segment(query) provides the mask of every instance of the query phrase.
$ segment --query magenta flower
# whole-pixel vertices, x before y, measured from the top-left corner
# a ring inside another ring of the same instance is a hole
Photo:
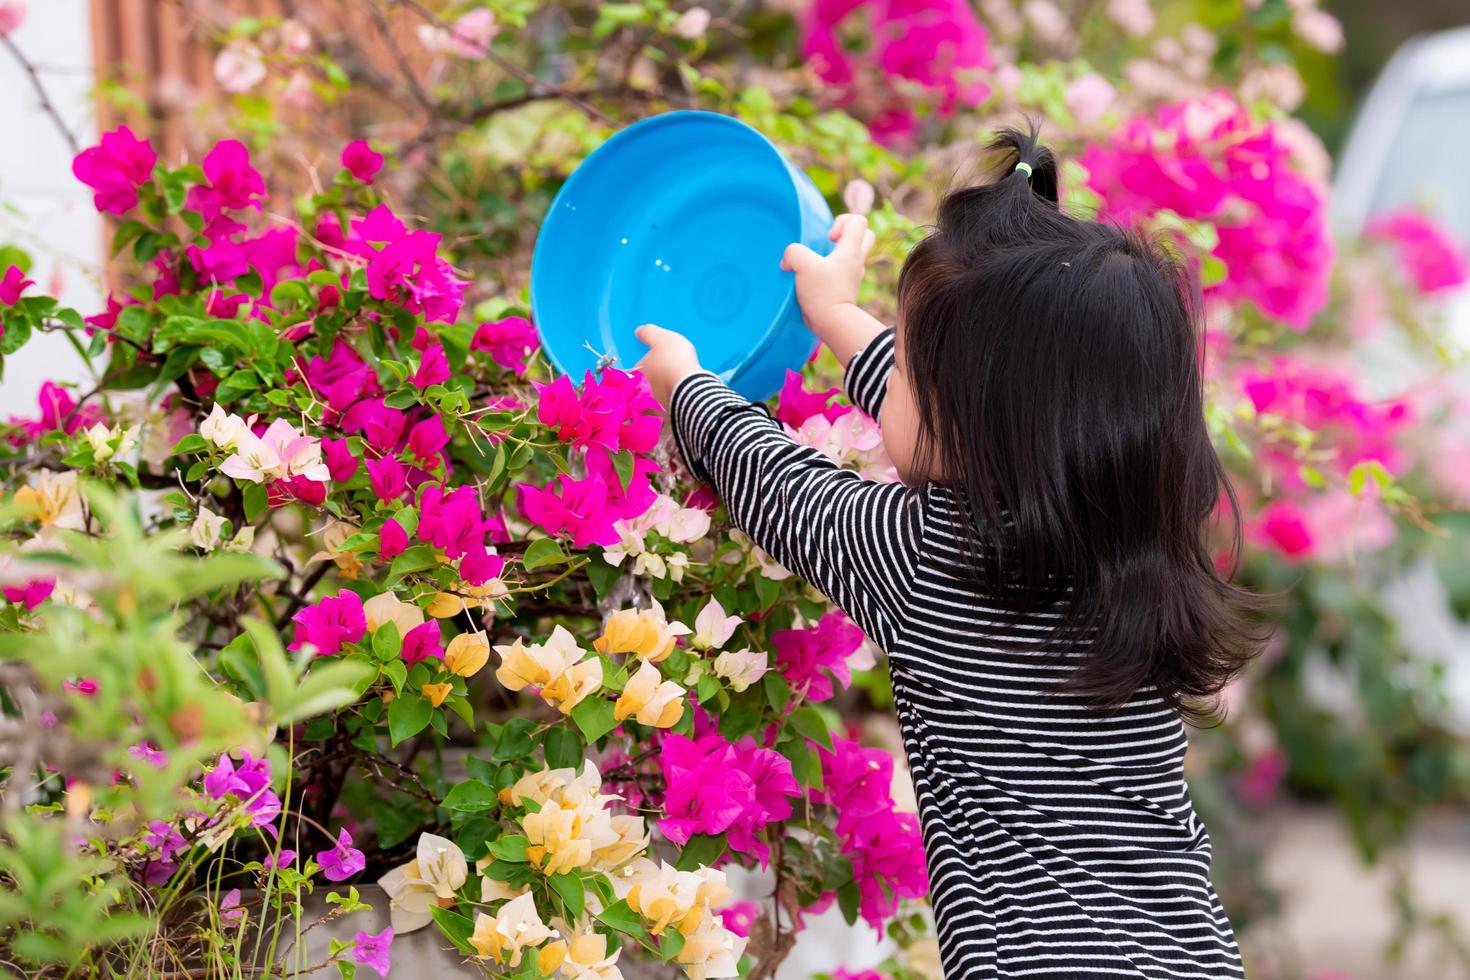
[[[49,597],[54,590],[56,583],[56,578],[40,578],[30,580],[19,586],[3,586],[4,597],[10,602],[22,605],[29,611],[35,609]]]
[[[614,525],[617,521],[642,516],[658,498],[649,478],[659,467],[647,458],[636,458],[629,485],[624,488],[609,456],[600,450],[591,450],[586,457],[588,476],[579,480],[563,474],[543,489],[526,483],[518,486],[520,509],[525,518],[551,533],[571,535],[575,547],[583,548],[596,544],[608,547],[618,543],[622,537]]]
[[[271,773],[269,762],[264,758],[257,758],[242,750],[238,767],[229,753],[221,755],[214,769],[204,777],[204,789],[211,798],[219,801],[232,796],[241,803],[245,811],[251,815],[250,826],[262,827],[272,823],[281,812],[281,801],[270,789]]]
[[[403,639],[400,656],[406,665],[410,666],[427,659],[442,659],[443,655],[441,626],[437,619],[431,619],[411,629]]]
[[[384,522],[380,532],[379,557],[380,561],[389,561],[406,550],[408,541],[406,533],[396,519],[390,518]]]
[[[128,754],[131,758],[141,762],[145,762],[157,769],[165,768],[168,763],[168,754],[149,742],[143,741],[129,747]]]
[[[23,292],[29,287],[35,285],[34,281],[26,278],[25,274],[18,266],[11,264],[0,281],[0,305],[14,305],[19,302]]]
[[[293,865],[297,856],[297,852],[290,849],[282,848],[278,852],[266,856],[262,862],[263,867],[268,870],[282,869]]]
[[[63,429],[69,436],[104,419],[100,410],[96,405],[88,405],[78,409],[75,402],[67,391],[54,383],[48,381],[42,384],[38,395],[39,419],[25,419],[11,416],[10,424],[23,427],[29,440],[34,440],[48,432]]]
[[[440,484],[429,484],[422,490],[419,500],[420,515],[417,533],[421,540],[442,550],[451,558],[460,558],[473,549],[478,548],[482,550],[487,526],[481,510],[477,493],[473,486],[461,486],[447,493]]]
[[[342,417],[341,426],[344,431],[361,434],[368,445],[382,453],[395,454],[401,447],[407,425],[407,416],[401,411],[387,406],[381,398],[369,398],[357,402],[345,411]]]
[[[83,150],[73,161],[72,170],[77,179],[94,190],[94,205],[98,211],[121,215],[138,204],[138,187],[150,180],[157,161],[157,154],[146,140],[139,139],[126,125],[102,135],[99,145]]]
[[[359,139],[346,144],[341,155],[341,165],[355,178],[367,184],[373,183],[373,179],[382,168],[384,157],[373,150],[366,140]]]
[[[504,559],[497,554],[490,552],[482,545],[471,546],[459,563],[459,575],[468,585],[479,586],[499,576],[505,565]]]
[[[208,185],[191,187],[186,202],[186,207],[202,213],[216,235],[226,229],[235,230],[239,225],[229,220],[219,221],[225,212],[250,208],[259,210],[266,193],[263,177],[250,164],[249,153],[245,146],[237,140],[224,140],[216,144],[204,158],[202,164]]]
[[[726,834],[731,849],[758,857],[764,867],[769,850],[759,835],[768,824],[788,818],[793,811],[791,799],[801,794],[788,760],[775,751],[761,748],[748,738],[734,746],[718,735],[706,735],[696,741],[670,733],[661,744],[660,765],[666,783],[665,810],[668,815],[658,823],[661,831],[674,843],[684,845],[695,834]]]
[[[405,466],[395,457],[386,456],[366,462],[373,493],[381,500],[388,501],[396,499],[402,495],[407,487]]]
[[[753,901],[744,901],[731,904],[719,910],[719,914],[725,927],[737,936],[748,937],[752,926],[760,913],[760,907],[758,903]]]
[[[423,389],[436,384],[441,384],[449,379],[451,373],[443,345],[437,343],[425,349],[418,368],[408,377],[408,381],[417,388]]]
[[[580,393],[574,388],[569,377],[564,375],[548,385],[536,385],[540,396],[537,417],[543,424],[556,429],[559,438],[581,448],[596,446],[612,451],[648,452],[656,445],[662,426],[662,414],[642,375],[608,368],[598,377],[587,371]]]
[[[531,321],[522,316],[508,316],[497,321],[481,323],[473,336],[470,346],[470,350],[486,352],[496,364],[521,376],[525,374],[528,360],[539,347],[539,337]]]
[[[394,929],[390,926],[376,934],[370,934],[365,931],[359,931],[354,937],[354,945],[350,952],[351,958],[358,964],[373,970],[386,980],[391,968],[391,947],[394,937]]]
[[[804,388],[801,375],[788,369],[778,400],[775,416],[777,420],[794,429],[799,429],[808,418],[820,414],[830,422],[853,410],[849,406],[830,404],[841,390],[833,387],[823,392],[809,392]]]
[[[353,847],[353,838],[344,826],[339,831],[335,845],[331,848],[317,853],[316,860],[326,881],[344,882],[365,869],[365,856],[363,852]]]
[[[189,847],[188,842],[171,824],[155,820],[148,824],[148,831],[139,838],[145,849],[147,859],[137,873],[139,878],[145,885],[158,885],[168,881],[180,867],[175,855]]]
[[[1246,769],[1239,777],[1236,784],[1237,795],[1249,806],[1259,808],[1269,805],[1275,798],[1278,790],[1289,769],[1289,758],[1281,749],[1273,747],[1253,757]]]
[[[333,482],[344,483],[357,474],[361,460],[352,453],[345,439],[322,438],[321,443],[324,460]]]
[[[354,592],[344,589],[334,597],[326,597],[296,613],[292,620],[296,625],[295,637],[289,648],[296,650],[310,644],[320,656],[337,655],[344,643],[355,643],[362,639],[366,631],[366,623],[361,600]]]
[[[427,320],[448,323],[454,322],[462,306],[466,282],[456,276],[452,267],[438,255],[441,236],[416,229],[392,241],[380,251],[370,252],[366,271],[369,293],[376,299],[400,304],[409,312],[423,314]]]
[[[410,453],[427,466],[433,466],[437,460],[439,452],[448,444],[450,438],[441,417],[436,413],[414,425],[409,432],[407,447]]]
[[[267,485],[267,501],[269,506],[273,508],[284,506],[296,501],[319,507],[325,502],[327,491],[326,483],[298,474],[272,482]]]
[[[1454,289],[1470,279],[1470,264],[1464,251],[1441,225],[1428,216],[1410,209],[1403,209],[1378,216],[1369,222],[1366,231],[1368,238],[1386,242],[1395,247],[1398,260],[1409,280],[1421,294],[1426,295]]]
[[[808,701],[822,701],[834,696],[834,681],[844,687],[851,683],[851,670],[847,661],[862,645],[865,637],[860,629],[846,620],[842,613],[835,611],[825,614],[815,627],[778,631],[771,638],[776,654],[776,665],[795,691],[803,692]]]

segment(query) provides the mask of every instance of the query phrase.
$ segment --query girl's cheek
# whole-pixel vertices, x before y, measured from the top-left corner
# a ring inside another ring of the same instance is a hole
[[[929,477],[917,462],[918,421],[908,389],[899,372],[895,372],[889,383],[889,390],[882,408],[880,422],[885,450],[894,464],[903,483],[913,486],[923,482]]]

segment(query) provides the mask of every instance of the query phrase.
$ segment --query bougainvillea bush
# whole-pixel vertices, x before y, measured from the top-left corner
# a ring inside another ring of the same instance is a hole
[[[390,970],[396,936],[429,929],[472,970],[503,977],[771,977],[813,915],[829,909],[894,941],[881,973],[849,974],[833,949],[831,976],[937,976],[920,839],[896,749],[870,724],[889,705],[883,666],[857,627],[745,539],[671,451],[662,414],[631,365],[614,363],[582,378],[555,377],[540,354],[524,291],[536,224],[562,178],[610,132],[650,112],[693,105],[733,113],[778,140],[836,207],[868,213],[879,239],[864,302],[891,316],[896,269],[937,194],[995,124],[1037,114],[1063,156],[1065,204],[1161,235],[1199,271],[1213,426],[1245,507],[1249,584],[1278,593],[1273,650],[1226,696],[1227,724],[1195,738],[1192,789],[1216,836],[1217,878],[1256,976],[1290,977],[1289,958],[1250,931],[1276,901],[1253,871],[1255,815],[1283,785],[1337,803],[1367,858],[1402,841],[1419,811],[1470,797],[1470,775],[1429,666],[1407,657],[1377,591],[1408,560],[1435,562],[1461,612],[1470,612],[1466,541],[1470,405],[1455,393],[1436,305],[1466,281],[1464,250],[1414,207],[1376,217],[1358,242],[1329,233],[1326,152],[1292,113],[1303,97],[1296,67],[1341,43],[1335,20],[1311,3],[834,2],[734,8],[634,4],[365,3],[371,37],[334,20],[340,3],[297,4],[299,19],[246,18],[212,24],[222,133],[187,159],[162,159],[141,124],[108,130],[72,166],[110,224],[113,287],[103,309],[72,311],[44,294],[19,250],[0,252],[0,355],[15,354],[36,332],[63,333],[92,369],[85,383],[43,385],[35,410],[4,425],[0,752],[8,773],[0,816],[4,961],[27,974],[217,976]],[[873,479],[895,479],[874,423],[839,397],[834,361],[821,353],[772,405],[793,436]],[[1426,353],[1396,388],[1370,387],[1351,348],[1391,342]],[[1350,710],[1317,695],[1324,674],[1343,679]],[[1404,923],[1432,922],[1399,884]]]

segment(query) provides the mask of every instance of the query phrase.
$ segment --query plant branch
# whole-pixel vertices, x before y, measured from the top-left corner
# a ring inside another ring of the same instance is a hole
[[[70,128],[61,117],[44,84],[36,67],[23,53],[8,34],[0,33],[0,42],[10,53],[13,58],[26,74],[32,87],[39,99],[39,107],[52,121],[74,156],[80,153],[80,145]]]

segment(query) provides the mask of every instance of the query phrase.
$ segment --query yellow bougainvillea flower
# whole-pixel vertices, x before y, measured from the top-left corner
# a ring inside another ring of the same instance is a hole
[[[363,569],[363,565],[357,553],[342,550],[342,545],[360,529],[356,525],[342,521],[332,520],[320,531],[321,549],[311,556],[311,562],[327,559],[334,561],[343,576],[349,579],[358,579]]]
[[[430,702],[433,707],[440,707],[452,691],[454,686],[450,683],[424,683],[421,687],[421,692]]]
[[[599,652],[609,655],[630,653],[657,664],[672,654],[678,636],[688,635],[692,630],[680,622],[669,622],[661,606],[655,601],[650,609],[633,608],[620,610],[612,614],[605,625],[602,635],[593,642]]]
[[[16,491],[13,500],[24,518],[38,521],[46,528],[84,530],[85,519],[77,486],[77,474],[73,471],[58,473],[46,470],[38,470],[25,485]]]
[[[461,597],[452,593],[442,591],[435,594],[427,607],[427,612],[429,616],[440,619],[452,618],[465,610],[466,606],[465,600]]]
[[[739,976],[738,963],[748,941],[729,930],[716,915],[702,918],[697,928],[685,935],[685,941],[677,956],[677,963],[683,967],[690,980],[712,980]]]
[[[622,980],[623,975],[616,965],[622,948],[615,948],[609,957],[607,937],[595,931],[589,923],[582,923],[577,927],[569,944],[562,940],[555,944],[562,947],[556,959],[556,965],[562,967],[564,975],[579,980]],[[544,972],[548,972],[543,961],[538,959],[538,965]]]
[[[488,663],[489,651],[488,637],[482,633],[461,633],[453,638],[446,648],[443,660],[445,668],[455,675],[468,678],[479,672]]]
[[[684,713],[685,690],[673,681],[663,681],[659,669],[645,659],[627,683],[614,708],[614,719],[620,722],[633,715],[640,724],[658,728],[669,728],[678,722]]]
[[[420,836],[415,859],[385,874],[378,882],[390,898],[390,913],[391,923],[396,933],[405,933],[424,927],[432,921],[430,909],[435,903],[446,908],[454,903],[456,890],[464,884],[468,876],[468,867],[464,854],[454,842],[439,836],[425,833]]]
[[[407,636],[408,632],[426,621],[423,612],[415,604],[401,600],[391,592],[385,592],[363,602],[363,609],[367,632],[373,633],[390,621],[397,627],[400,638]]]
[[[543,922],[535,905],[533,896],[529,892],[505,903],[494,916],[481,912],[476,915],[474,930],[468,941],[481,958],[493,959],[497,964],[518,967],[524,950],[538,946],[553,935],[552,930]]]
[[[695,871],[680,871],[664,862],[655,863],[647,858],[642,858],[624,867],[620,873],[611,877],[614,889],[626,900],[629,906],[647,920],[650,932],[658,935],[671,925],[686,937],[694,932],[711,911],[727,904],[734,895],[727,884],[724,872],[705,867]]]
[[[497,679],[509,689],[517,691],[529,686],[539,687],[542,700],[568,715],[585,697],[601,689],[603,679],[602,662],[596,659],[583,659],[587,653],[578,646],[575,638],[563,626],[557,626],[545,644],[526,645],[519,639],[509,646],[495,646],[496,651],[501,657],[501,665],[496,672]]]
[[[612,823],[612,814],[605,807],[614,797],[600,794],[600,785],[595,788],[586,783],[574,782],[564,788],[537,811],[526,815],[522,821],[522,829],[530,844],[527,850],[528,860],[549,876],[592,866],[596,852],[619,844],[623,839]]]
[[[618,814],[611,818],[612,829],[618,836],[618,840],[597,849],[595,856],[595,867],[599,870],[610,872],[621,867],[644,853],[649,845],[651,837],[644,818],[634,814]]]

